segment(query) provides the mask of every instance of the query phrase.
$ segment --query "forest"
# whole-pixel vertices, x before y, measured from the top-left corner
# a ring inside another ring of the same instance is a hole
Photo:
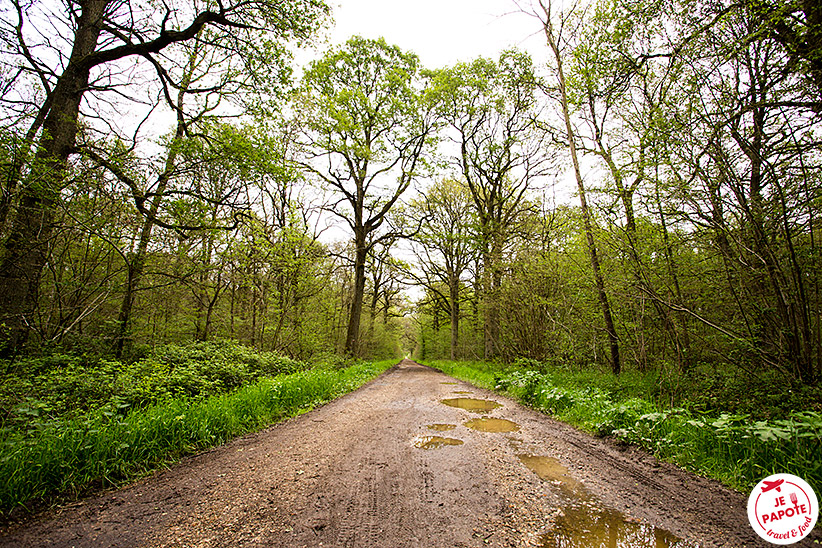
[[[813,2],[758,0],[594,0],[572,6],[544,0],[511,4],[544,39],[546,64],[517,49],[444,67],[423,67],[416,55],[384,40],[355,36],[299,65],[297,52],[319,44],[332,12],[323,0],[198,1],[90,0],[8,0],[0,10],[0,460],[6,471],[32,468],[30,455],[54,450],[54,461],[36,465],[38,478],[0,485],[0,513],[56,492],[73,496],[95,486],[111,484],[175,455],[206,446],[352,389],[406,355],[453,373],[471,361],[484,382],[549,410],[544,379],[564,379],[570,391],[593,385],[617,402],[642,397],[663,409],[688,409],[688,420],[760,425],[753,438],[797,443],[727,481],[748,486],[779,460],[793,459],[812,483],[821,481],[822,389],[822,7]],[[226,429],[190,439],[182,426],[169,435],[171,453],[150,453],[123,433],[164,405],[172,423],[186,405],[287,390],[277,383],[304,383],[312,389],[258,418],[225,419]],[[658,450],[634,425],[654,409],[638,406],[632,420],[591,422],[588,428]],[[67,477],[59,442],[88,452],[71,460],[115,463]],[[111,439],[88,442],[88,431],[119,424]],[[557,402],[585,396],[556,391]]]

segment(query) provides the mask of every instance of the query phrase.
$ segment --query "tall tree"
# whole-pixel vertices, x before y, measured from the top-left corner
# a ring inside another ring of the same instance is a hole
[[[388,214],[423,168],[423,155],[432,133],[433,119],[426,95],[420,84],[417,56],[387,44],[384,39],[374,40],[354,36],[343,46],[330,51],[321,59],[312,63],[305,73],[298,106],[305,129],[305,167],[322,181],[336,198],[328,207],[328,211],[344,220],[353,233],[354,257],[353,298],[348,321],[345,348],[346,354],[357,355],[366,275],[366,259],[371,249],[383,240],[397,235],[378,233]]]
[[[587,196],[578,156],[576,142],[576,136],[571,119],[565,75],[563,69],[563,56],[560,46],[561,35],[555,31],[551,1],[538,0],[542,11],[542,23],[548,46],[554,57],[557,73],[557,83],[559,90],[561,111],[565,127],[565,131],[573,166],[580,202],[589,255],[594,275],[597,293],[609,341],[612,371],[618,375],[621,370],[621,363],[619,351],[619,341],[612,315],[610,303],[606,290],[600,262],[599,254],[594,237],[593,222],[588,203]]]
[[[730,318],[709,322],[744,348],[744,353],[755,368],[767,367],[781,369],[796,380],[813,381],[820,371],[818,328],[818,306],[810,290],[819,274],[814,262],[814,208],[809,206],[819,194],[818,177],[806,168],[818,161],[820,146],[816,134],[820,120],[819,103],[809,99],[804,71],[796,71],[795,53],[764,31],[759,2],[716,11],[717,7],[707,3],[702,9],[720,23],[706,27],[693,17],[684,20],[684,33],[691,37],[687,80],[697,91],[694,101],[680,105],[674,118],[677,131],[687,124],[688,131],[700,138],[695,153],[678,147],[676,155],[700,190],[689,194],[695,210],[689,217],[694,223],[707,223],[715,233],[716,247],[722,257],[728,282],[724,292],[729,294],[740,322]],[[813,35],[812,29],[807,29],[807,38]]]
[[[439,293],[443,301],[447,302],[450,319],[450,356],[452,360],[458,357],[463,276],[474,257],[471,214],[467,213],[473,204],[465,183],[451,179],[443,179],[428,188],[423,198],[412,202],[408,212],[412,219],[420,219],[420,229],[413,238],[415,254],[423,275],[413,275],[417,282],[433,293]],[[444,286],[446,293],[441,292]]]
[[[656,277],[643,250],[646,243],[637,225],[643,220],[636,198],[646,195],[644,186],[653,183],[655,169],[653,162],[658,156],[663,136],[658,126],[666,124],[663,113],[673,95],[671,91],[682,64],[681,56],[657,56],[660,39],[653,30],[665,20],[664,3],[658,0],[626,3],[621,0],[600,0],[586,15],[569,58],[568,96],[582,123],[576,130],[581,150],[601,161],[610,176],[607,185],[609,192],[615,194],[624,218],[616,223],[624,227],[621,241],[630,271],[632,291],[648,296],[675,347],[679,363],[686,370],[689,365],[689,335],[684,315],[675,316],[667,305],[672,302],[677,306],[683,305],[677,271],[668,260],[669,295],[654,283]],[[638,298],[627,302],[638,324],[646,323],[645,300]],[[638,329],[636,345],[641,346],[645,336],[644,329]],[[666,230],[667,222],[663,217],[661,230]]]
[[[132,318],[132,311],[144,270],[147,253],[155,223],[168,185],[175,172],[180,145],[186,133],[188,122],[185,115],[185,99],[195,77],[195,71],[201,60],[203,43],[195,37],[190,51],[188,61],[184,66],[183,73],[179,83],[176,99],[172,107],[176,114],[176,124],[173,135],[169,141],[164,164],[151,190],[153,195],[149,202],[148,209],[140,228],[135,247],[131,253],[126,255],[127,269],[127,277],[117,322],[117,330],[114,343],[115,355],[119,359],[128,348],[130,341],[129,335]]]
[[[482,58],[439,71],[434,75],[435,89],[438,94],[441,114],[450,127],[447,136],[458,151],[451,161],[465,180],[477,214],[479,243],[483,269],[483,291],[485,335],[485,358],[492,358],[499,352],[499,311],[493,294],[500,286],[502,275],[501,264],[504,250],[511,228],[523,210],[527,194],[546,172],[549,156],[544,141],[544,134],[537,123],[541,108],[536,95],[539,85],[531,58],[523,52],[507,51],[502,53],[498,61]]]

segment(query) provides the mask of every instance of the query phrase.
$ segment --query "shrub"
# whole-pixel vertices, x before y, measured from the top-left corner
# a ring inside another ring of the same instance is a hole
[[[116,408],[122,404],[135,408],[149,406],[174,397],[184,397],[199,400],[233,391],[262,378],[293,373],[306,369],[307,365],[272,352],[258,352],[233,342],[202,342],[188,346],[166,345],[155,348],[149,355],[129,364],[85,356],[74,356],[63,354],[26,358],[17,363],[13,371],[7,366],[0,389],[0,428],[38,429],[40,422],[77,416],[109,404]]]

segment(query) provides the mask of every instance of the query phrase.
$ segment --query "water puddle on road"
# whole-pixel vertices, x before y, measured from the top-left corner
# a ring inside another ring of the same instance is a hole
[[[528,455],[518,455],[519,460],[534,473],[544,481],[551,483],[558,487],[567,496],[572,498],[585,497],[588,495],[582,483],[570,476],[567,469],[559,463],[559,461],[551,457]]]
[[[495,418],[482,417],[480,418],[470,420],[464,423],[465,426],[479,431],[496,433],[503,432],[510,432],[519,431],[520,428],[518,424],[510,420]]]
[[[471,412],[480,413],[486,413],[496,408],[501,407],[501,404],[493,401],[471,398],[452,398],[441,400],[441,403],[449,406],[463,409]]]
[[[420,436],[415,439],[413,445],[418,448],[423,449],[436,449],[445,446],[451,446],[462,445],[464,441],[452,438],[448,438],[437,436]]]
[[[427,428],[436,431],[445,431],[452,430],[456,428],[456,424],[430,424],[432,425],[427,425]]]
[[[472,392],[470,391],[453,391],[453,394],[458,394],[462,395],[467,394],[472,394]]]
[[[456,385],[459,383],[455,382],[440,382],[440,384],[447,385]]]
[[[669,532],[646,523],[633,521],[618,511],[601,507],[588,500],[577,502],[564,509],[564,514],[557,518],[555,528],[541,537],[541,548],[684,548],[691,546]]]
[[[555,459],[549,457],[529,455],[518,455],[519,460],[543,480],[558,486],[564,497],[569,503],[558,518],[552,530],[542,536],[540,547],[545,548],[693,548],[692,544],[686,542],[667,531],[628,517],[618,511],[604,507],[587,491],[582,483],[571,476],[566,468]]]

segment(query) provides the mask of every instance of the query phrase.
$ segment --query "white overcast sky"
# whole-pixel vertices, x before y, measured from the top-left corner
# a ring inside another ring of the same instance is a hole
[[[503,49],[514,47],[530,52],[536,60],[544,59],[545,44],[537,21],[519,12],[515,3],[511,0],[330,0],[335,22],[330,34],[331,43],[341,44],[353,35],[360,35],[369,38],[383,37],[390,43],[417,54],[425,68],[437,68],[452,65],[459,61],[468,61],[480,56],[496,58]]]

